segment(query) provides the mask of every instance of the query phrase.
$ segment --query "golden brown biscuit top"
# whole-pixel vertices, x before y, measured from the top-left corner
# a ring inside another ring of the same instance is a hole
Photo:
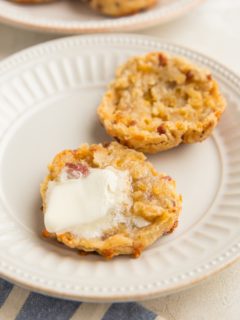
[[[110,85],[98,109],[98,113],[101,121],[109,134],[117,138],[124,144],[142,151],[151,152],[151,144],[153,144],[157,151],[163,150],[176,145],[182,142],[188,142],[200,141],[207,137],[212,129],[217,123],[225,107],[225,103],[220,93],[216,82],[208,70],[199,67],[182,58],[174,57],[162,52],[155,52],[143,56],[131,58],[123,65],[117,69],[115,80]],[[195,139],[191,138],[195,130],[198,134]]]
[[[160,236],[172,230],[177,222],[179,213],[181,209],[181,197],[176,192],[176,188],[175,181],[168,176],[157,172],[142,153],[127,148],[115,142],[103,145],[84,145],[80,148],[76,150],[66,150],[56,156],[49,168],[49,174],[42,185],[41,189],[44,211],[46,210],[46,194],[48,186],[48,182],[57,179],[62,170],[66,165],[71,167],[87,165],[92,168],[105,168],[111,166],[120,170],[128,171],[132,180],[132,192],[131,196],[133,203],[131,209],[122,213],[128,218],[126,223],[121,223],[116,227],[105,231],[101,237],[96,239],[88,239],[78,238],[70,233],[55,235],[50,235],[69,246],[83,250],[90,251],[96,251],[104,255],[111,256],[127,253],[133,253],[137,254]],[[140,223],[143,221],[147,222],[144,226]],[[128,243],[127,248],[122,243]]]

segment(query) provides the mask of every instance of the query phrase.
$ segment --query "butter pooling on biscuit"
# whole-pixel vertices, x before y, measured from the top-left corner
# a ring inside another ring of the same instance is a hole
[[[98,109],[99,118],[108,133],[124,145],[146,153],[154,153],[175,147],[182,143],[192,143],[202,141],[208,137],[216,126],[225,108],[225,101],[221,95],[217,83],[208,70],[195,65],[183,58],[171,56],[162,52],[154,52],[143,56],[130,58],[127,62],[117,69],[115,78],[106,92]]]
[[[82,145],[78,150],[67,150],[58,154],[50,165],[48,174],[41,186],[44,216],[48,215],[51,210],[53,221],[45,221],[46,229],[42,232],[46,237],[55,238],[69,247],[87,252],[96,252],[108,258],[123,254],[128,254],[138,257],[143,250],[165,234],[173,231],[177,225],[182,203],[181,197],[176,191],[176,185],[174,180],[165,174],[157,172],[142,153],[127,148],[115,142],[104,144]],[[76,211],[76,207],[63,202],[61,198],[64,197],[63,190],[67,190],[66,198],[72,201],[82,201],[86,198],[85,206]],[[95,206],[97,208],[107,201],[105,212],[100,210],[93,213],[86,204],[99,198]],[[88,180],[92,173],[99,175],[100,185],[95,189],[90,186]],[[73,225],[79,211],[79,225]],[[72,200],[79,193],[84,186],[83,194],[79,195],[79,199]],[[60,190],[66,183],[68,189]],[[100,189],[100,199],[95,193]],[[52,195],[52,187],[57,188]],[[121,197],[115,198],[115,195],[120,193]],[[107,196],[103,191],[107,189]],[[78,179],[85,179],[80,182]],[[88,212],[87,216],[83,215]]]

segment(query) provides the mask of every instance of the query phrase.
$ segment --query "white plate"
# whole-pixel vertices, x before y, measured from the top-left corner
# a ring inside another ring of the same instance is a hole
[[[153,38],[131,35],[75,37],[50,42],[24,51],[11,57],[0,64],[0,242],[0,270],[1,276],[30,289],[52,295],[88,301],[120,301],[145,299],[178,290],[193,284],[222,269],[235,260],[240,254],[240,112],[239,105],[240,79],[226,68],[205,56],[175,45],[165,43]],[[96,108],[108,82],[113,76],[116,66],[130,56],[156,50],[164,50],[174,54],[185,56],[198,63],[210,68],[220,83],[222,90],[228,101],[228,108],[213,136],[201,144],[185,145],[149,158],[158,169],[166,172],[177,180],[178,190],[183,194],[184,204],[179,226],[174,233],[161,239],[143,253],[139,259],[119,257],[109,261],[95,255],[81,256],[63,246],[41,239],[42,218],[40,207],[39,185],[46,172],[46,166],[55,153],[66,148],[75,148],[82,142],[94,143],[109,139],[98,122]]]
[[[80,0],[65,0],[39,5],[22,5],[11,2],[7,0],[0,0],[0,21],[21,27],[41,31],[62,33],[69,34],[75,33],[106,32],[133,30],[141,29],[169,21],[189,11],[203,0],[159,0],[159,4],[150,10],[127,17],[117,18],[108,18],[100,15],[91,10],[88,5],[80,2]]]

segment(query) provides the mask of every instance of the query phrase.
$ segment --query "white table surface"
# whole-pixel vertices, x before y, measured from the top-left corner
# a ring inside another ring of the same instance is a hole
[[[216,59],[229,67],[240,75],[240,0],[208,0],[195,10],[173,22],[139,32],[143,34],[152,35],[195,49]],[[168,320],[240,320],[240,263],[238,262],[224,271],[199,284],[193,288],[165,297],[145,302],[143,304]],[[33,45],[56,38],[61,36],[42,34],[29,31],[25,31],[6,26],[0,24],[0,59],[8,56],[13,53]]]

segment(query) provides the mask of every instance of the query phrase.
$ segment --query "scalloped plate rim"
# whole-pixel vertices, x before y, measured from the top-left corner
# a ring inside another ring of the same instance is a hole
[[[0,261],[0,273],[3,278],[14,282],[24,287],[34,291],[38,291],[49,295],[61,297],[68,299],[87,301],[94,302],[139,300],[148,299],[173,292],[181,290],[187,287],[191,286],[225,268],[240,258],[240,243],[236,244],[237,249],[230,255],[228,257],[226,261],[219,262],[218,265],[211,267],[211,270],[193,279],[186,279],[180,282],[179,285],[173,283],[167,287],[152,289],[146,290],[141,293],[131,295],[131,292],[128,296],[126,293],[122,294],[110,294],[104,295],[103,293],[89,296],[89,294],[68,292],[57,289],[49,288],[32,280],[32,282],[24,280],[23,277],[12,274],[14,273],[4,271],[3,265]],[[139,40],[138,44],[140,45],[142,40],[149,41],[153,41],[152,44],[156,44],[160,41],[157,38],[137,35],[128,35],[121,34],[117,35],[108,36],[104,35],[97,36],[73,37],[46,42],[48,43],[38,45],[32,48],[26,49],[4,60],[0,64],[0,70],[4,71],[9,68],[11,69],[14,65],[19,63],[22,59],[24,60],[29,54],[39,58],[44,52],[44,47],[55,51],[59,48],[56,44],[60,45],[70,43],[84,43],[84,39],[90,39],[90,43],[98,42],[98,39],[104,40],[104,38],[111,42],[113,38],[119,39],[122,37],[127,41],[126,39],[130,38],[130,40],[134,38]],[[181,48],[198,56],[204,57],[219,67],[223,68],[224,71],[229,73],[232,78],[240,83],[240,78],[227,68],[204,55],[192,50],[185,48],[181,46],[161,41],[161,44],[172,46],[172,48]]]
[[[142,19],[136,15],[131,17],[125,17],[113,20],[113,21],[104,19],[99,21],[89,21],[76,23],[76,21],[66,22],[63,20],[48,20],[32,18],[27,15],[27,14],[19,17],[11,13],[7,14],[3,12],[0,12],[0,22],[25,29],[33,30],[42,32],[70,34],[85,33],[97,33],[118,31],[128,31],[141,30],[145,28],[148,28],[168,22],[187,13],[198,5],[207,0],[184,0],[187,2],[181,10],[169,10],[170,12],[164,16],[162,10],[158,9],[159,13],[158,15],[155,8],[152,13],[145,12]]]

